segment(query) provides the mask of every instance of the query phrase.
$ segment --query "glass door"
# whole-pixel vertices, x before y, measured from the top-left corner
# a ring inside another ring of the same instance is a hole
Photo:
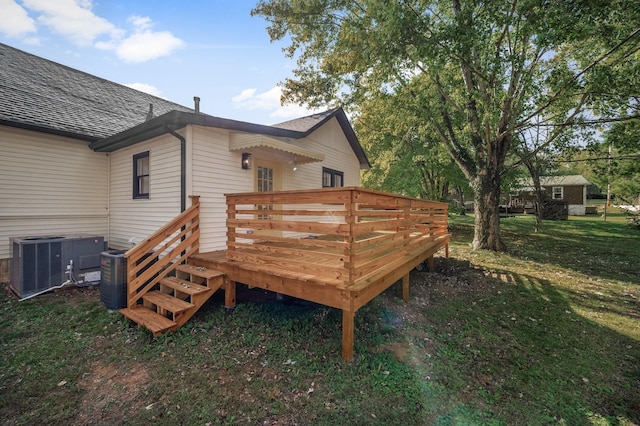
[[[255,186],[256,192],[267,192],[282,190],[281,169],[278,163],[259,160],[256,163]],[[280,217],[271,215],[267,212],[280,209],[280,206],[270,204],[266,205],[256,205],[257,210],[266,212],[265,213],[259,214],[257,219],[264,220],[280,220]],[[280,235],[281,231],[261,231],[258,233],[265,235]]]

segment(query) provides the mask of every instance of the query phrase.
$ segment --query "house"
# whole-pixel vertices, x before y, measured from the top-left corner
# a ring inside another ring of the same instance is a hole
[[[592,184],[581,175],[568,175],[566,176],[541,176],[540,181],[542,190],[545,198],[567,202],[569,215],[585,215],[586,211],[587,187]],[[530,178],[519,182],[517,191],[506,197],[503,197],[507,202],[505,206],[509,208],[511,212],[526,212],[530,213],[534,212],[534,187]]]
[[[369,168],[369,162],[343,110],[339,108],[272,126],[261,125],[210,116],[200,112],[197,97],[194,108],[189,108],[0,44],[0,224],[0,279],[6,282],[11,255],[10,237],[78,234],[101,235],[111,249],[128,249],[152,233],[186,208],[189,194],[199,194],[201,206],[202,250],[224,249],[226,241],[226,216],[225,193],[312,188],[327,186],[358,186],[360,169]]]
[[[234,308],[236,282],[320,303],[342,310],[342,355],[345,360],[353,359],[355,312],[401,278],[403,299],[409,300],[409,271],[427,260],[432,270],[434,253],[444,248],[448,255],[447,204],[358,188],[360,172],[370,164],[343,110],[339,108],[270,126],[260,125],[201,114],[198,97],[190,109],[0,44],[0,234],[0,260],[6,278],[11,256],[11,237],[83,234],[99,236],[109,248],[126,250],[126,307],[119,312],[158,335],[181,327],[219,289],[225,290],[225,307]],[[56,267],[58,275],[76,262]]]

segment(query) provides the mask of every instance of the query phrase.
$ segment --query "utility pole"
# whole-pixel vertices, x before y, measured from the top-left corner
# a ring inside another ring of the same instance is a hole
[[[607,194],[603,217],[605,222],[607,218],[607,210],[610,206],[611,200],[611,187],[610,183],[611,175],[611,169],[612,147],[612,141],[608,148],[608,156],[607,179]]]

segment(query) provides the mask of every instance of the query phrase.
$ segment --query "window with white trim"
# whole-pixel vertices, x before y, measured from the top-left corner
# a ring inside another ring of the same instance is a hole
[[[563,198],[563,187],[561,186],[554,186],[552,189],[552,196],[554,200],[562,200]]]

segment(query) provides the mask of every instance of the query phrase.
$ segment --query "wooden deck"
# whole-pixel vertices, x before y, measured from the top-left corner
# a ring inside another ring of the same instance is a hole
[[[409,298],[409,271],[427,260],[432,270],[434,254],[443,248],[448,257],[447,204],[378,192],[355,187],[261,193],[227,194],[227,250],[199,254],[196,240],[187,243],[196,245],[195,251],[183,248],[172,250],[179,264],[187,257],[188,264],[209,273],[216,271],[225,275],[224,283],[217,285],[225,290],[225,306],[235,306],[235,283],[242,283],[343,310],[342,355],[346,361],[353,358],[354,320],[356,311],[396,282],[402,279],[403,299]],[[180,237],[184,241],[192,240],[197,227],[190,234],[183,222]],[[147,270],[142,278],[130,277],[139,286],[155,272]],[[141,290],[130,288],[130,303],[135,304]],[[169,261],[162,261],[162,274],[167,276]],[[198,223],[197,214],[191,213],[186,222]],[[153,282],[141,288],[146,292],[153,288]],[[161,299],[157,295],[147,299]],[[137,252],[147,252],[147,247]]]

